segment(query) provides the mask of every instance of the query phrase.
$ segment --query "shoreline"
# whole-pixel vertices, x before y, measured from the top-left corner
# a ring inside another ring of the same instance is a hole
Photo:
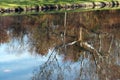
[[[92,9],[107,8],[120,7],[120,1],[113,1],[109,2],[105,1],[104,2],[103,1],[99,2],[91,2],[79,3],[65,4],[55,4],[57,5],[51,4],[40,6],[41,5],[27,6],[23,7],[21,6],[10,8],[0,8],[0,13],[15,13],[13,12],[17,13],[20,12],[18,13],[24,12],[37,11],[37,12],[41,11],[54,10],[67,9],[65,10],[74,9],[80,9],[85,8]]]

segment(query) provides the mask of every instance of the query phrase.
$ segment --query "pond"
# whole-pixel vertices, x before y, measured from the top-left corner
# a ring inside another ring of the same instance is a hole
[[[43,14],[22,15],[8,16],[0,16],[0,80],[119,80],[120,78],[120,17],[120,10],[96,10],[96,11],[74,12],[49,13]]]

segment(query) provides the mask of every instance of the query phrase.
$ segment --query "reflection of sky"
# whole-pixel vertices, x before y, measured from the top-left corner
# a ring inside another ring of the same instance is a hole
[[[9,42],[10,43],[5,43],[0,45],[0,80],[30,80],[30,78],[34,76],[33,74],[34,70],[38,69],[39,72],[39,66],[43,66],[41,65],[45,63],[43,62],[46,62],[50,55],[52,51],[53,50],[49,50],[47,55],[43,56],[32,55],[35,54],[33,50],[33,53],[31,54],[32,53],[28,50],[30,49],[27,39],[28,40],[27,36],[24,36],[23,41],[23,42],[14,39]],[[79,62],[73,62],[67,61],[63,62],[63,56],[58,55],[55,57],[57,57],[59,65],[60,65],[63,70],[62,74],[64,75],[64,80],[74,80],[78,75],[79,77],[80,70],[80,66],[82,65],[86,65],[83,67],[88,68],[89,66],[89,59],[85,59],[83,60],[84,64],[82,64]],[[55,80],[57,75],[59,74],[57,73],[61,73],[57,67],[55,67],[55,65],[50,64],[48,69],[50,69],[52,65],[54,67],[54,71],[53,76],[51,80]],[[68,66],[70,65],[71,69],[72,70],[69,70]],[[57,53],[55,51],[54,53],[52,56],[54,57],[55,56],[53,55]],[[67,70],[63,68],[68,68]],[[83,77],[85,80],[84,76]]]
[[[29,48],[28,45],[27,46],[25,42],[24,45],[20,46],[19,42],[16,41],[18,40],[12,40],[8,43],[5,43],[0,45],[0,80],[27,80],[32,76],[32,72],[35,68],[35,67],[39,65],[40,58],[39,58],[35,56],[30,55],[30,51],[29,53],[28,48]]]

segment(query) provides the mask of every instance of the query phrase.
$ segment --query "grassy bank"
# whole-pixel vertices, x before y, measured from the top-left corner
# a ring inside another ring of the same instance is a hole
[[[85,1],[81,0],[0,0],[0,15],[5,15],[3,14],[7,15],[6,14],[8,15],[16,13],[24,13],[22,14],[26,13],[25,14],[30,12],[30,14],[33,12],[38,12],[42,13],[47,12],[54,12],[58,11],[56,12],[72,11],[74,10],[75,11],[84,11],[97,10],[101,10],[116,9],[120,9],[120,0],[83,0]]]
[[[18,6],[25,7],[25,6],[34,6],[34,5],[40,5],[40,6],[43,6],[43,5],[50,5],[51,3],[52,5],[56,5],[57,4],[58,5],[58,4],[71,4],[71,3],[73,4],[73,3],[85,3],[85,2],[99,2],[99,1],[108,1],[109,2],[109,1],[113,1],[113,0],[0,0],[0,8],[14,8],[14,7],[18,7]],[[116,0],[114,0],[115,2]],[[118,1],[118,0],[117,0]],[[119,1],[120,1],[120,0]]]

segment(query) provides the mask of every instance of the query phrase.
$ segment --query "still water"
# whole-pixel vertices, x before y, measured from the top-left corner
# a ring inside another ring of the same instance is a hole
[[[7,16],[1,16],[0,19],[0,80],[119,80],[120,78],[120,17],[120,10],[107,10],[103,11],[98,11],[76,12],[70,12],[58,13],[30,15]]]

